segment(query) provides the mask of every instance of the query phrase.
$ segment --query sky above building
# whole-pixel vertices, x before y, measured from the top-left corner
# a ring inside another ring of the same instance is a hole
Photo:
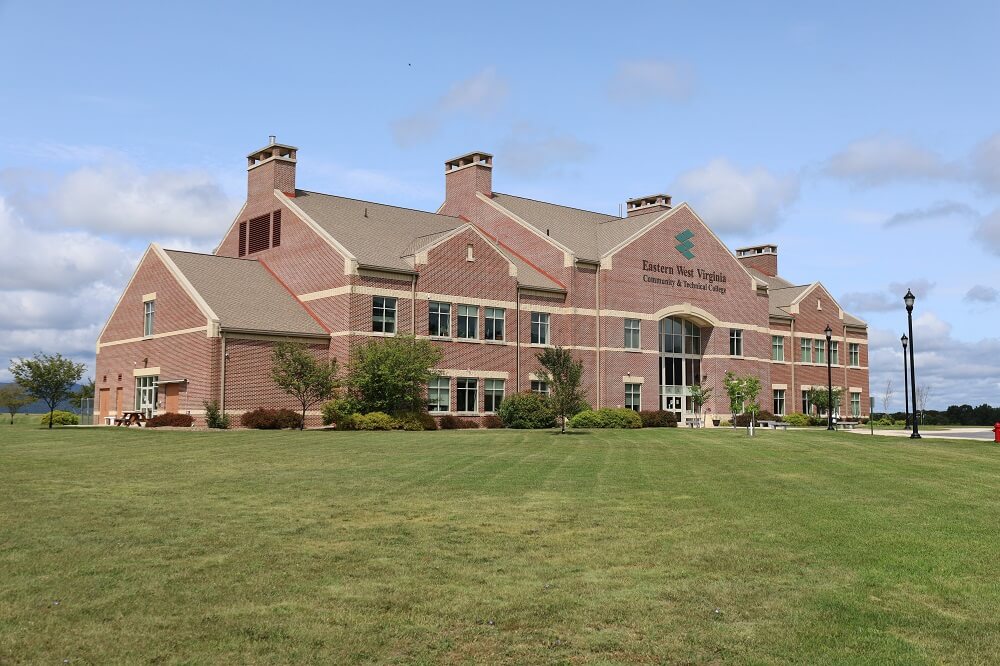
[[[444,198],[443,161],[474,149],[495,154],[495,190],[614,214],[628,198],[661,191],[688,202],[731,248],[765,242],[778,244],[780,275],[796,283],[823,282],[845,309],[871,323],[871,389],[880,411],[887,380],[896,386],[891,408],[902,409],[902,354],[898,337],[907,329],[902,297],[909,287],[917,296],[914,325],[918,384],[930,387],[929,407],[1000,401],[1000,42],[1000,6],[995,3],[721,3],[575,4],[572,13],[546,3],[436,5],[423,3],[58,3],[0,1],[0,141],[0,381],[10,380],[6,360],[39,351],[68,353],[93,368],[95,338],[146,245],[153,240],[174,248],[211,251],[235,216],[245,195],[245,155],[273,135],[300,148],[297,183],[302,188],[434,211]]]

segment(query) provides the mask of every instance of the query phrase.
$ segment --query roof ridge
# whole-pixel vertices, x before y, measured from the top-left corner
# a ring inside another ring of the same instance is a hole
[[[604,216],[610,219],[626,219],[613,214],[605,213],[562,204],[555,203],[507,193],[498,192],[494,192],[495,195],[498,194],[532,202],[555,206],[592,214]]]
[[[310,194],[337,198],[349,201],[388,207],[392,208],[420,213],[437,217],[445,218],[460,219],[456,216],[449,215],[398,205],[378,202],[340,195],[307,190],[296,188],[296,192],[303,192]]]
[[[257,258],[241,257],[232,257],[225,255],[221,255],[209,253],[198,252],[187,250],[182,250],[163,248],[164,252],[172,252],[200,256],[223,259],[230,259],[240,261],[258,262]]]

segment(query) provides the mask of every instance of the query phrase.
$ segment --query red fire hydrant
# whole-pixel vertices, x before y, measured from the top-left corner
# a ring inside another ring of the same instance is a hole
[[[1000,422],[999,422],[995,424],[994,429],[994,434],[995,440],[994,438],[995,443],[1000,443]]]

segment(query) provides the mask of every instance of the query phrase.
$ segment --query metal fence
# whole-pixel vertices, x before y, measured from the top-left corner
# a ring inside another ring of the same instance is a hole
[[[93,425],[94,421],[94,417],[93,413],[94,409],[94,398],[84,398],[81,401],[78,413],[80,425]]]

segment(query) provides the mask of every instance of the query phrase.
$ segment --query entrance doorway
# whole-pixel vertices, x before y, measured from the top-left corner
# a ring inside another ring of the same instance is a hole
[[[667,317],[659,321],[659,345],[660,361],[659,365],[660,409],[673,412],[676,416],[679,423],[684,423],[685,418],[694,416],[694,406],[690,399],[690,387],[701,382],[702,343],[701,336],[701,328],[693,322],[676,317]]]
[[[99,416],[99,424],[104,424],[106,416],[109,416],[110,402],[110,388],[103,388],[99,390],[98,406]]]
[[[136,388],[135,409],[143,412],[145,417],[149,418],[153,416],[155,411],[157,399],[157,386],[158,376],[148,376],[136,377]]]

